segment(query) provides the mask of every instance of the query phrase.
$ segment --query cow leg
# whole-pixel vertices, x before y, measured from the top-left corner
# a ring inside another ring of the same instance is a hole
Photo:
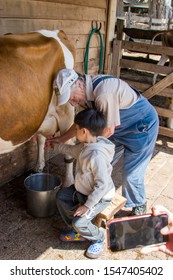
[[[36,165],[34,169],[35,172],[42,172],[45,166],[45,151],[44,149],[45,145],[46,137],[40,134],[38,134],[37,137],[37,144],[38,150],[37,157],[37,161]],[[65,177],[63,183],[63,187],[67,187],[73,184],[74,184],[73,167],[73,159],[69,156],[65,155],[64,159],[65,163]],[[65,143],[69,142],[68,143],[68,144],[72,144],[72,141],[70,140]]]
[[[56,108],[59,130],[60,130],[60,134],[62,135],[70,128],[73,123],[74,119],[74,113],[75,115],[74,109],[75,108],[68,103],[65,104]],[[68,187],[73,184],[74,184],[73,164],[73,159],[69,156],[65,155],[64,159],[66,166],[65,176],[63,184],[63,187]],[[69,144],[74,145],[74,139],[71,139],[67,141],[66,144]]]
[[[63,187],[68,187],[72,185],[73,184],[74,184],[73,166],[73,163],[74,159],[69,156],[65,155],[64,157],[65,165],[66,165],[65,172],[65,176],[63,184]]]
[[[161,57],[158,63],[156,64],[162,66],[166,63],[167,59],[168,61],[168,56],[164,55],[161,55]],[[156,82],[156,80],[158,75],[156,72],[153,77],[152,85],[153,83],[153,86]]]
[[[57,128],[57,123],[56,119],[54,115],[53,115],[46,118],[39,129],[37,135],[37,161],[36,165],[34,169],[35,172],[42,172],[45,166],[45,148],[44,150],[45,145],[46,137],[53,135],[56,132]]]
[[[46,138],[46,137],[40,134],[37,134],[37,150],[38,148],[37,155],[37,161],[36,165],[34,169],[35,172],[42,172],[45,166],[45,154],[44,149]]]

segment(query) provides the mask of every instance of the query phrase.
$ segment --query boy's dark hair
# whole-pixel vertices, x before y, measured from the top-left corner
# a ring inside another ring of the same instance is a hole
[[[92,108],[88,108],[81,111],[75,116],[74,123],[78,125],[79,125],[80,128],[84,128],[88,129],[93,136],[98,136],[102,134],[103,130],[106,126],[106,120],[102,112],[99,111]]]

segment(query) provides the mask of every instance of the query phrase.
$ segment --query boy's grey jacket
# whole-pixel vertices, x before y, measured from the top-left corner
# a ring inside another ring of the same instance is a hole
[[[114,197],[115,193],[115,187],[111,175],[112,171],[112,167],[111,162],[113,159],[115,148],[114,144],[106,138],[99,136],[96,143],[82,143],[74,145],[62,144],[58,144],[57,148],[59,152],[65,154],[70,155],[76,159],[77,159],[76,165],[75,178],[75,186],[76,190],[83,194],[89,196],[85,204],[90,209],[96,205],[101,199],[110,200]]]

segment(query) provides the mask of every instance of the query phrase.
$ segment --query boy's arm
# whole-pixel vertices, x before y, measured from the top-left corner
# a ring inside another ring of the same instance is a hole
[[[88,198],[84,205],[91,209],[93,206],[97,204],[108,191],[108,184],[110,181],[110,176],[108,172],[108,168],[106,163],[104,159],[102,161],[99,155],[98,157],[97,154],[95,157],[91,159],[91,173],[92,171],[94,178],[94,182],[93,191],[89,196],[88,194]]]
[[[63,144],[57,144],[56,147],[56,151],[59,153],[66,154],[64,155],[69,155],[76,159],[77,157],[78,159],[78,156],[83,146],[83,145],[84,144],[80,143],[75,145]]]

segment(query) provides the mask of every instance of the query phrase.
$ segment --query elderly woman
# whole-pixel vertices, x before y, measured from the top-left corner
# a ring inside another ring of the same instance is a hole
[[[124,151],[123,170],[122,194],[127,200],[126,207],[132,208],[131,215],[138,215],[146,213],[146,199],[144,181],[145,173],[153,153],[158,133],[159,122],[157,113],[152,105],[135,89],[131,87],[125,82],[115,77],[107,75],[81,75],[70,69],[62,69],[58,74],[55,83],[59,91],[58,100],[59,105],[65,104],[67,102],[74,106],[79,105],[84,108],[89,107],[93,107],[103,112],[106,118],[106,127],[102,135],[112,141],[115,145],[115,158],[120,156]],[[63,135],[55,139],[57,143],[64,142],[71,138],[75,135],[75,127],[74,125]]]

